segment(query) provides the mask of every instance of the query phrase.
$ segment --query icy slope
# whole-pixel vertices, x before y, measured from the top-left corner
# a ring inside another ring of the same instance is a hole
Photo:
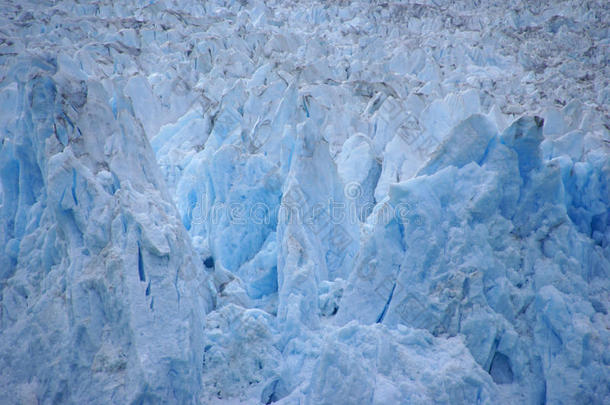
[[[22,2],[0,4],[0,247],[0,403],[405,404],[583,403],[602,404],[610,401],[610,221],[609,10],[606,2],[561,2],[509,5],[491,2],[235,2],[156,1],[34,4]]]
[[[24,56],[13,61],[7,79],[15,82],[3,88],[3,107],[15,108],[3,127],[6,132],[0,157],[3,198],[2,244],[5,248],[2,257],[2,307],[0,348],[2,355],[0,402],[9,403],[18,398],[28,404],[36,398],[46,403],[119,402],[150,398],[163,398],[183,403],[196,402],[200,384],[202,345],[201,333],[205,314],[212,306],[202,263],[192,249],[156,167],[153,154],[141,128],[129,113],[118,110],[114,116],[108,103],[109,95],[98,82],[78,75],[69,61],[61,56],[44,59]]]

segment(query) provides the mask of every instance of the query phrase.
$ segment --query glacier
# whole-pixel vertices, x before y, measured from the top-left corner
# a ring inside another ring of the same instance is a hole
[[[0,330],[0,404],[467,404],[605,404],[610,402],[610,192],[610,8],[605,1],[521,2],[424,0],[417,2],[227,0],[50,2],[23,0],[0,3]]]

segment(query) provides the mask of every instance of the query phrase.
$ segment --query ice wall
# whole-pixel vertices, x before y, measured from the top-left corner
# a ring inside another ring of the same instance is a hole
[[[0,247],[0,403],[403,404],[603,404],[610,401],[610,185],[608,6],[602,2],[547,2],[506,4],[491,2],[302,2],[172,1],[65,3],[6,2],[0,10]]]
[[[147,403],[154,402],[199,403],[204,315],[212,308],[211,292],[206,283],[208,276],[190,243],[162,179],[150,147],[128,101],[112,111],[110,97],[98,80],[85,76],[71,58],[60,55],[51,57],[21,56],[8,62],[1,95],[3,115],[3,137],[0,161],[2,192],[2,238],[0,334],[0,403]]]

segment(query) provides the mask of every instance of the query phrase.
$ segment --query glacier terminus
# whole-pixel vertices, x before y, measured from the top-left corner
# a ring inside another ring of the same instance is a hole
[[[531,405],[610,404],[610,4],[606,1],[387,0],[251,0],[7,0],[0,2],[0,404],[378,405],[399,404],[526,404]]]

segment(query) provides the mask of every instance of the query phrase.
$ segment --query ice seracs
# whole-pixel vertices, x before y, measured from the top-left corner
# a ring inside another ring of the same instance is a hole
[[[163,0],[122,4],[111,2],[0,5],[0,403],[384,404],[609,403],[610,145],[608,103],[607,6],[597,1],[523,4],[463,1],[418,3],[225,1],[171,3]]]
[[[39,401],[48,403],[174,401],[184,403],[198,403],[201,390],[202,331],[205,324],[205,315],[212,307],[212,293],[206,284],[207,277],[161,179],[152,151],[141,128],[129,111],[119,110],[113,113],[107,93],[97,80],[86,79],[75,83],[66,57],[43,59],[31,57],[14,60],[8,73],[17,85],[2,89],[3,93],[15,93],[15,115],[3,123],[5,129],[16,128],[3,138],[0,161],[2,185],[2,233],[7,254],[3,256],[1,330],[0,349],[2,353],[1,402]]]

